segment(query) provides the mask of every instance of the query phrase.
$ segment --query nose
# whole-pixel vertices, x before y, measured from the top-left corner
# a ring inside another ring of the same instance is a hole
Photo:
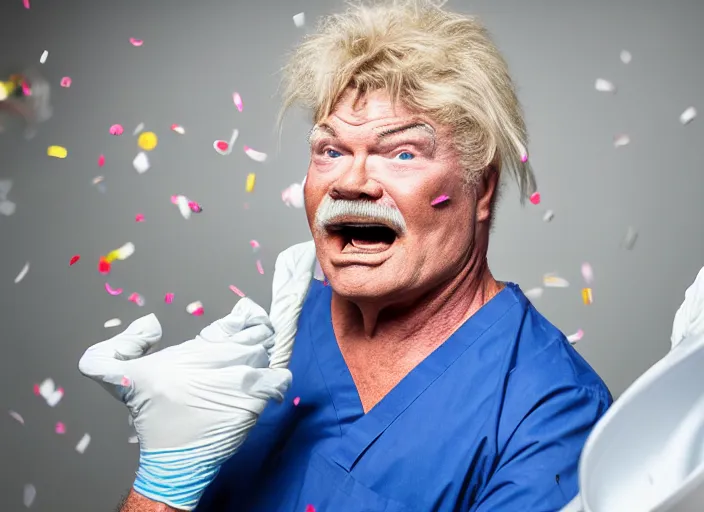
[[[383,189],[380,183],[370,177],[366,165],[366,157],[362,155],[356,158],[351,167],[343,172],[338,179],[333,182],[330,192],[330,196],[334,199],[355,200],[370,200],[375,201],[380,199],[383,195]]]

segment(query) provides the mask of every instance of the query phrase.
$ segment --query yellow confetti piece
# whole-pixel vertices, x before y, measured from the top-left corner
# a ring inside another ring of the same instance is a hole
[[[582,290],[582,298],[585,305],[587,305],[592,304],[593,300],[592,288],[585,288],[583,289]]]
[[[59,146],[49,146],[47,152],[48,156],[62,159],[67,157],[67,149],[63,147]]]
[[[255,175],[254,173],[250,173],[247,177],[246,186],[246,191],[248,192],[252,192],[254,188],[255,182]]]
[[[153,132],[145,132],[140,134],[138,140],[138,144],[140,148],[146,151],[151,151],[157,146],[158,140],[157,135]]]

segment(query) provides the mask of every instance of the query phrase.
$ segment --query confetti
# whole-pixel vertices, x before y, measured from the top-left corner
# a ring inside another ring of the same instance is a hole
[[[45,379],[41,384],[35,387],[35,394],[42,396],[50,407],[53,407],[57,405],[63,396],[64,392],[63,388],[56,388],[54,381],[51,379]]]
[[[133,444],[137,444],[139,441],[137,436],[131,436],[129,437],[128,438],[128,443]]]
[[[139,294],[135,292],[136,293],[132,293],[128,298],[128,301],[135,303],[136,305],[141,307],[144,306],[145,302],[144,297]]]
[[[185,196],[179,195],[177,198],[177,203],[176,203],[183,218],[187,220],[190,218],[192,211],[188,204],[188,200]]]
[[[310,504],[309,503],[306,507],[305,512],[316,512],[316,510],[314,506]]]
[[[294,183],[282,192],[281,196],[283,201],[288,207],[301,208],[304,206],[304,201],[303,188],[302,184]]]
[[[449,196],[443,194],[439,196],[431,201],[431,206],[435,206],[446,202],[450,199]]]
[[[234,293],[239,296],[243,298],[245,297],[245,295],[240,289],[233,285],[229,285],[229,289]]]
[[[104,325],[105,328],[110,328],[119,326],[122,324],[121,320],[117,318],[113,318],[105,322]]]
[[[99,167],[103,167],[105,164],[105,157],[102,153],[98,158],[98,160],[97,162]]]
[[[185,134],[185,129],[181,126],[177,124],[172,124],[171,126],[171,130],[178,134],[183,135]]]
[[[40,63],[43,64],[46,62],[49,54],[50,53],[46,50],[44,50],[40,57]]]
[[[302,12],[293,16],[293,21],[296,27],[300,28],[304,25],[305,21],[305,14],[306,13]]]
[[[105,289],[109,294],[113,296],[117,296],[123,293],[123,289],[122,288],[118,288],[114,289],[106,282],[104,288],[105,286]]]
[[[157,146],[158,142],[158,138],[154,132],[145,132],[139,135],[138,144],[140,148],[146,151],[151,151]]]
[[[116,259],[119,260],[124,260],[128,258],[134,254],[135,248],[134,243],[128,242],[119,248],[110,252],[105,258],[110,263]]]
[[[63,77],[60,82],[60,86],[64,88],[68,88],[70,87],[72,83],[72,79],[70,77],[66,76],[67,77]]]
[[[565,288],[569,286],[569,283],[564,279],[553,274],[546,274],[543,278],[543,284],[545,287],[560,288]]]
[[[109,128],[109,132],[111,135],[118,136],[123,134],[124,130],[123,126],[119,124],[114,124]]]
[[[188,313],[194,316],[202,316],[204,313],[204,308],[201,302],[200,301],[196,301],[187,305],[186,309],[187,313]]]
[[[144,214],[139,213],[135,215],[135,222],[144,222],[145,220],[145,218]]]
[[[267,154],[255,150],[247,146],[244,146],[244,150],[245,154],[253,160],[258,162],[262,162],[266,161],[267,157]]]
[[[106,258],[101,256],[99,260],[98,267],[99,274],[100,273],[105,275],[109,273],[111,269],[111,263],[104,259]]]
[[[293,401],[294,406],[298,406],[300,402],[300,396],[299,398],[298,396],[294,398]]]
[[[10,416],[18,422],[23,425],[25,424],[25,421],[23,417],[18,413],[14,411],[10,410],[9,413]]]
[[[67,148],[60,146],[49,146],[47,150],[47,155],[51,157],[60,158],[58,159],[63,159],[67,157]]]
[[[314,271],[313,276],[316,280],[322,281],[326,280],[321,266],[320,265],[319,261],[316,259],[314,267]]]
[[[600,92],[615,92],[616,88],[614,84],[606,79],[598,78],[595,82],[595,89]]]
[[[632,56],[630,52],[626,50],[622,50],[620,53],[620,59],[624,64],[628,64],[632,61]]]
[[[530,202],[535,205],[537,205],[539,204],[541,200],[541,196],[539,192],[534,192],[529,198]]]
[[[129,41],[134,47],[141,47],[143,44],[143,40],[134,38],[130,38]]]
[[[246,192],[250,193],[254,190],[255,180],[256,178],[254,173],[250,173],[247,177],[246,184]]]
[[[554,212],[551,210],[547,210],[544,214],[542,220],[545,222],[549,222],[553,220],[554,216]]]
[[[593,303],[593,298],[592,289],[590,288],[583,288],[582,291],[582,299],[585,305],[588,305]]]
[[[583,263],[581,267],[581,273],[583,277],[583,278],[587,284],[591,284],[593,282],[594,276],[593,270],[590,264],[588,263]]]
[[[235,105],[239,112],[243,112],[243,103],[241,97],[239,93],[235,92],[234,94],[233,92],[233,101]]]
[[[629,227],[623,240],[622,244],[625,248],[629,250],[633,249],[638,237],[638,233],[633,227]]]
[[[123,387],[129,387],[131,384],[132,383],[130,378],[126,376],[123,376],[120,382],[120,385]]]
[[[167,304],[169,304],[173,303],[175,295],[174,293],[166,293],[164,298],[164,302]]]
[[[256,240],[250,240],[250,245],[254,251],[257,251],[260,247],[260,245],[258,241]]]
[[[90,434],[85,433],[78,443],[75,448],[78,453],[83,454],[88,446],[91,440]]]
[[[203,210],[202,206],[198,203],[194,201],[188,201],[188,206],[191,211],[195,213],[201,213]]]
[[[229,142],[224,140],[214,140],[213,147],[217,153],[223,156],[227,156],[232,152],[233,146],[238,137],[239,132],[235,128]]]
[[[55,432],[58,434],[62,435],[66,433],[66,428],[64,423],[60,422],[58,422],[55,426]]]
[[[133,136],[135,136],[142,132],[145,126],[144,123],[139,123],[133,132]]]
[[[571,335],[567,336],[567,340],[571,343],[569,344],[574,344],[582,339],[584,335],[583,329],[579,329],[578,331]]]
[[[23,4],[26,9],[30,9],[30,0],[23,0]]]
[[[630,143],[630,139],[629,135],[625,134],[620,134],[614,137],[614,141],[613,143],[615,148],[617,148],[625,146],[629,144]]]
[[[524,292],[524,294],[529,300],[538,299],[543,296],[544,290],[544,289],[540,287],[536,287],[528,290]]]
[[[133,161],[133,166],[136,171],[140,174],[142,174],[149,170],[150,166],[149,160],[145,152],[140,152]]]
[[[36,489],[34,485],[30,484],[25,484],[23,492],[23,503],[26,508],[30,508],[32,505],[36,497]]]
[[[13,215],[16,209],[16,206],[14,202],[6,200],[2,200],[1,202],[0,200],[0,214],[7,216]]]
[[[262,275],[264,274],[264,270],[262,264],[260,260],[257,260],[256,262],[256,266],[259,273]]]
[[[46,399],[47,403],[50,407],[55,407],[63,397],[64,396],[64,392],[63,388],[58,388]]]
[[[695,107],[688,107],[680,116],[680,123],[684,125],[688,124],[689,123],[693,120],[694,120],[697,114]]]
[[[15,284],[17,284],[23,280],[27,274],[29,270],[30,265],[28,261],[19,273],[14,280]]]
[[[69,266],[75,265],[73,264],[77,263],[80,259],[80,255],[75,255],[70,259]]]

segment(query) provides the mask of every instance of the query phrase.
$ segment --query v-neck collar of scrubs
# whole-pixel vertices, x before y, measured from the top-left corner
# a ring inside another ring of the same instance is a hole
[[[476,341],[480,338],[515,305],[521,302],[521,295],[516,293],[517,285],[507,282],[505,287],[458,328],[452,335],[405,376],[384,398],[365,414],[357,389],[337,342],[332,325],[331,310],[332,290],[327,286],[323,291],[324,295],[316,306],[322,309],[314,316],[327,319],[325,325],[316,324],[309,326],[313,350],[338,419],[341,441],[331,455],[332,460],[349,472],[368,446],[379,436]]]

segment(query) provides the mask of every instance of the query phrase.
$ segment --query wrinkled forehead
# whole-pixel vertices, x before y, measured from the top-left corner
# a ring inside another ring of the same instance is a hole
[[[419,117],[412,117],[393,119],[381,119],[362,124],[349,124],[332,117],[314,125],[309,132],[307,139],[310,145],[321,139],[343,140],[347,138],[359,138],[370,139],[377,143],[403,136],[410,136],[430,143],[434,145],[438,136],[436,128],[429,122]]]

